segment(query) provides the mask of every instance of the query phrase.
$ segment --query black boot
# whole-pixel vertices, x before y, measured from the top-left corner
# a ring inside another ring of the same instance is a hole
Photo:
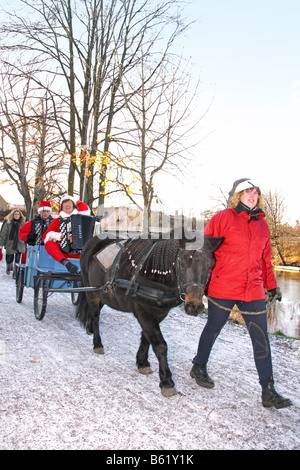
[[[10,275],[10,273],[13,269],[13,263],[7,263],[6,270],[6,274],[9,275]]]
[[[273,381],[270,381],[266,386],[262,387],[262,402],[263,406],[268,408],[273,406],[277,409],[283,408],[285,407],[292,406],[293,404],[291,400],[283,397],[274,389],[274,385]]]
[[[65,263],[65,266],[70,273],[73,274],[77,273],[78,270],[76,265],[75,265],[68,261],[69,262]]]
[[[190,372],[191,377],[195,379],[197,384],[200,386],[210,389],[214,387],[214,383],[210,377],[207,372],[206,365],[206,363],[202,364],[194,364]]]

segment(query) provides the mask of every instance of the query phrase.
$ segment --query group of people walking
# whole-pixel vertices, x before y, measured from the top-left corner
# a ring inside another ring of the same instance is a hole
[[[262,392],[262,404],[266,407],[284,408],[293,404],[290,399],[282,397],[275,389],[274,384],[271,353],[267,329],[266,290],[271,299],[281,300],[271,263],[271,253],[270,232],[264,217],[260,187],[251,180],[243,178],[235,183],[231,192],[228,208],[215,214],[205,228],[205,234],[214,237],[222,237],[223,241],[214,253],[214,264],[206,289],[208,300],[208,315],[207,322],[200,336],[197,353],[193,360],[193,365],[190,374],[199,386],[210,389],[215,385],[208,373],[207,366],[212,348],[233,307],[237,305],[243,316],[252,341],[254,359]],[[67,255],[61,250],[60,243],[62,236],[59,225],[59,220],[79,213],[90,214],[88,206],[81,201],[77,201],[72,196],[66,195],[60,199],[59,217],[53,219],[51,206],[48,201],[41,201],[36,217],[26,223],[23,215],[20,210],[15,209],[9,214],[0,234],[0,261],[2,257],[2,246],[6,248],[7,275],[13,270],[13,264],[19,262],[21,255],[25,253],[26,245],[44,244],[49,255],[65,266],[69,272],[76,273],[77,267],[69,260],[80,255]]]

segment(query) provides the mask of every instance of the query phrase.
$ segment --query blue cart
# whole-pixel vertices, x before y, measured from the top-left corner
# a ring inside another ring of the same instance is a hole
[[[56,292],[63,293],[70,293],[73,305],[78,305],[80,298],[80,292],[97,291],[98,288],[82,286],[80,271],[80,259],[70,258],[71,262],[76,265],[78,269],[78,273],[70,274],[66,267],[55,260],[46,252],[44,245],[28,246],[25,264],[17,263],[16,284],[16,300],[19,304],[22,302],[24,287],[28,288],[31,287],[34,291],[34,313],[37,320],[43,320],[47,306],[47,300],[49,296]],[[83,245],[92,235],[92,229],[94,226],[94,218],[87,216],[81,216],[81,219],[85,219],[91,227],[86,238],[83,242]],[[78,216],[70,216],[73,218],[78,219]]]
[[[34,313],[37,320],[42,320],[45,314],[47,306],[47,300],[49,295],[55,292],[66,293],[71,293],[72,304],[77,305],[79,299],[80,291],[85,290],[82,287],[80,273],[70,274],[66,268],[51,257],[47,253],[44,246],[40,245],[28,247],[27,255],[25,264],[17,264],[16,285],[16,300],[19,304],[22,302],[24,287],[30,287],[34,289]],[[72,259],[72,263],[77,265],[80,270],[80,259]]]

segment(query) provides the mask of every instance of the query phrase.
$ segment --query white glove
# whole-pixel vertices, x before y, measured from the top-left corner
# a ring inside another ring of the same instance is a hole
[[[48,241],[52,240],[56,242],[56,241],[60,241],[62,237],[62,233],[53,231],[52,231],[48,233],[45,238],[45,244]]]

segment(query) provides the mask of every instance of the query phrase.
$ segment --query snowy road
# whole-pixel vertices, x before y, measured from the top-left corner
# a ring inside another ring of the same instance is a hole
[[[227,324],[216,342],[211,358],[209,371],[215,382],[214,390],[200,389],[189,375],[192,357],[195,353],[200,332],[205,324],[205,315],[195,318],[189,317],[179,308],[172,310],[161,326],[169,347],[169,362],[179,394],[171,398],[165,398],[160,394],[157,361],[152,351],[150,357],[153,373],[149,376],[140,375],[135,368],[135,358],[140,336],[140,328],[132,314],[121,313],[105,308],[102,317],[101,331],[105,349],[105,356],[98,356],[92,353],[92,338],[86,334],[75,318],[75,308],[71,303],[69,294],[55,294],[49,299],[45,319],[39,323],[33,316],[33,289],[25,289],[22,304],[16,304],[14,280],[6,275],[4,259],[0,265],[0,414],[0,449],[45,449],[165,450],[286,449],[300,449],[300,392],[299,388],[300,364],[300,341],[271,337],[275,381],[278,391],[292,399],[295,406],[281,410],[264,409],[261,404],[261,393],[252,356],[252,349],[248,333],[243,326]]]

